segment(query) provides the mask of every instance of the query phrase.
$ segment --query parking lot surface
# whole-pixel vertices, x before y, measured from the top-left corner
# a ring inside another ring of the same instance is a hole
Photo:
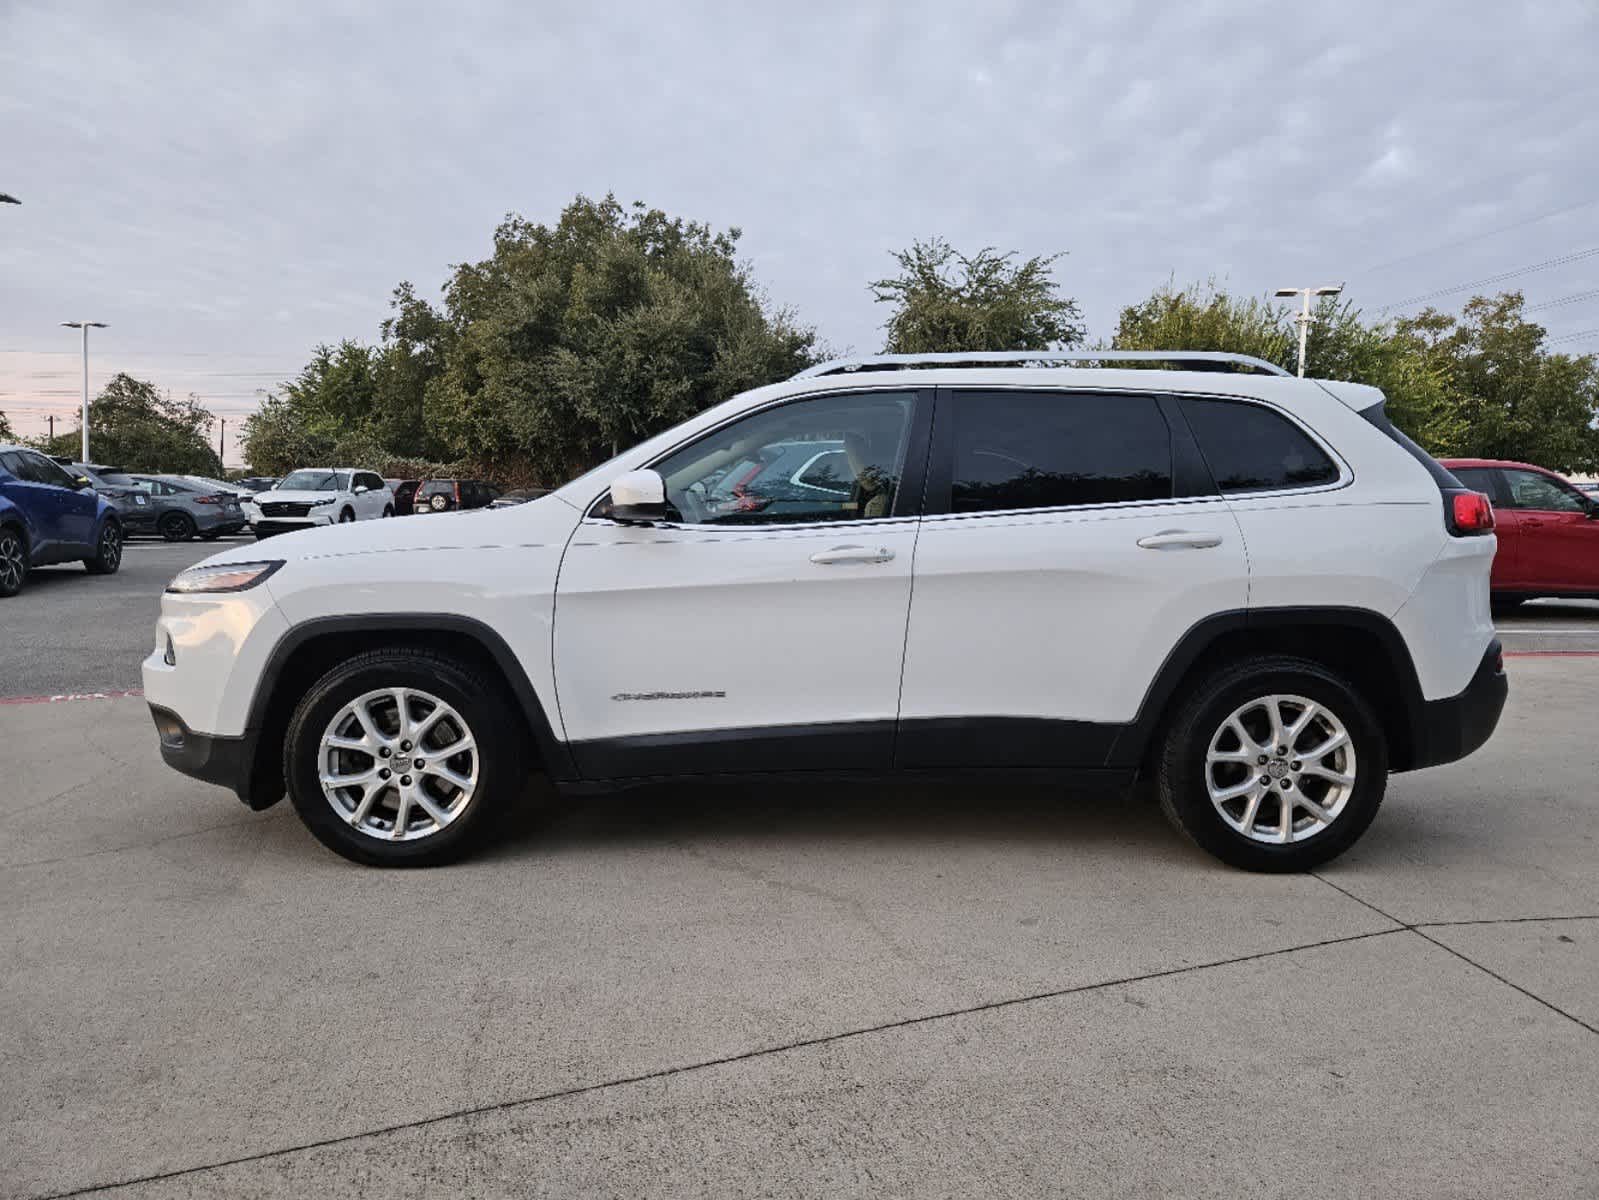
[[[1315,876],[1267,877],[1233,872],[1182,842],[1148,804],[985,778],[956,785],[727,782],[658,788],[577,803],[535,794],[490,854],[446,870],[389,873],[355,867],[319,847],[284,804],[262,814],[161,766],[148,713],[137,698],[0,705],[4,833],[0,848],[0,1196],[130,1196],[888,1196],[1594,1196],[1599,1173],[1599,801],[1593,749],[1599,658],[1542,654],[1511,659],[1512,696],[1496,738],[1467,762],[1393,779],[1384,811],[1356,849]],[[116,585],[149,575],[113,606],[62,610],[103,580],[43,585],[5,606],[5,696],[135,687],[161,582],[212,546],[135,550]],[[85,662],[47,667],[50,646],[94,646]]]

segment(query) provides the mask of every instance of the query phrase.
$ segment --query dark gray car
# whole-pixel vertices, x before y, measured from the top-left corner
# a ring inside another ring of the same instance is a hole
[[[155,532],[156,509],[147,490],[135,478],[119,468],[96,464],[69,462],[63,464],[69,472],[89,479],[95,491],[106,499],[116,510],[126,534],[150,534]]]
[[[131,477],[149,488],[149,495],[156,509],[154,520],[155,531],[167,541],[185,541],[197,536],[209,540],[243,529],[249,523],[236,495],[182,476],[143,475]]]

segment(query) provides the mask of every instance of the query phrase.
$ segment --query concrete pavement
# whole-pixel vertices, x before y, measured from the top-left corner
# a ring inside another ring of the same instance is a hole
[[[694,785],[528,810],[489,856],[445,871],[394,873],[355,868],[318,847],[284,805],[262,815],[159,766],[149,719],[136,699],[0,707],[0,742],[7,750],[0,847],[0,1131],[0,1195],[44,1196],[109,1186],[124,1196],[475,1195],[1595,1195],[1599,1172],[1599,810],[1592,745],[1599,659],[1513,659],[1511,704],[1497,738],[1466,763],[1394,779],[1385,808],[1359,847],[1318,877],[1256,877],[1227,870],[1184,844],[1150,807],[987,780],[956,786]]]

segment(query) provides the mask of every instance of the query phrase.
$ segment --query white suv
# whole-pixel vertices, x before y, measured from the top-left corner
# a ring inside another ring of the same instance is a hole
[[[253,530],[258,538],[324,525],[394,516],[394,496],[391,488],[376,473],[345,468],[307,468],[291,472],[269,490],[249,497],[245,507]]]
[[[1508,691],[1489,611],[1492,509],[1389,425],[1380,392],[1364,386],[1284,377],[1274,366],[1234,356],[1098,354],[886,357],[835,362],[728,400],[528,505],[290,535],[262,551],[230,550],[180,574],[168,589],[144,681],[167,762],[265,809],[287,792],[312,833],[343,856],[375,865],[442,862],[480,841],[536,768],[571,789],[698,773],[1049,769],[1076,786],[1151,777],[1174,824],[1225,862],[1258,870],[1302,870],[1344,851],[1375,817],[1389,774],[1462,758],[1492,734]],[[1063,366],[1080,360],[1157,359],[1187,371]]]

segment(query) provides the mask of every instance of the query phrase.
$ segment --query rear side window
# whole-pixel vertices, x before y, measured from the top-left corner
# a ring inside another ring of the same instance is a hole
[[[1491,468],[1458,468],[1451,468],[1451,472],[1462,486],[1485,494],[1495,499],[1497,494],[1494,484],[1494,474]]]
[[[1183,408],[1202,453],[1220,490],[1233,493],[1309,487],[1334,483],[1339,477],[1338,468],[1321,448],[1288,419],[1264,406],[1238,401],[1183,398]]]
[[[958,391],[952,396],[954,462],[950,511],[959,513],[1163,500],[1173,496],[1171,437],[1154,397],[1023,391],[980,392]]]
[[[453,498],[455,494],[455,482],[451,480],[431,480],[422,485],[417,492],[418,498],[426,499],[435,495],[445,495]]]

